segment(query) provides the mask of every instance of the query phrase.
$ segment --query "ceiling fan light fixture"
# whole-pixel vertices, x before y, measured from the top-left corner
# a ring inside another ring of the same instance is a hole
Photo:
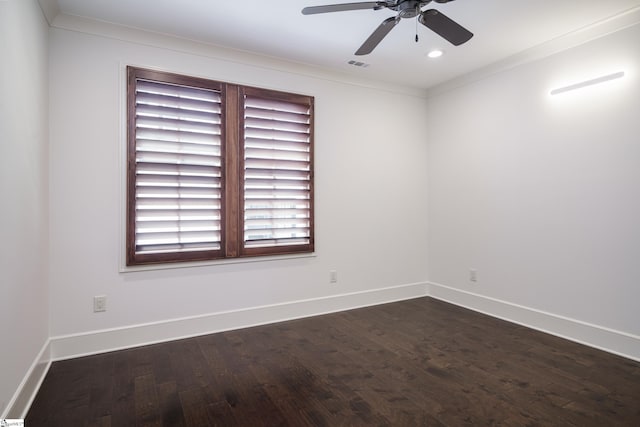
[[[430,51],[427,54],[428,57],[433,59],[441,57],[444,53],[444,51],[439,49],[434,49]]]

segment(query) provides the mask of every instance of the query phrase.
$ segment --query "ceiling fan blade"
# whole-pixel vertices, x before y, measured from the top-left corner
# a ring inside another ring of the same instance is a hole
[[[463,44],[472,38],[474,34],[469,31],[437,10],[433,9],[429,9],[421,13],[418,21],[451,43],[456,46]]]
[[[368,2],[348,3],[329,5],[316,6],[306,7],[302,9],[302,15],[307,15],[332,12],[345,11],[367,9],[377,9],[387,7],[387,2],[379,1],[372,2]]]
[[[401,20],[400,16],[395,17],[391,17],[383,21],[378,27],[369,37],[355,53],[356,56],[365,55],[371,53],[375,48],[382,40]]]

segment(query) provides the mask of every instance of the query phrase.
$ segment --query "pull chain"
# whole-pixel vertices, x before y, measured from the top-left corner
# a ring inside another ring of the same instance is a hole
[[[415,41],[417,44],[419,40],[418,33],[418,19],[420,10],[418,6],[417,8],[418,14],[416,16],[416,30]]]

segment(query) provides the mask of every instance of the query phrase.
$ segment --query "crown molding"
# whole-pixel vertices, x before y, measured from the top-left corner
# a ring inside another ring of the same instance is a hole
[[[38,0],[39,5],[42,11],[45,18],[51,27],[55,19],[60,13],[60,9],[59,7],[58,0]]]
[[[507,70],[529,63],[534,62],[572,48],[636,25],[640,24],[640,7],[635,7],[624,12],[597,22],[548,41],[471,72],[426,89],[426,97],[430,98],[459,88],[484,79]]]

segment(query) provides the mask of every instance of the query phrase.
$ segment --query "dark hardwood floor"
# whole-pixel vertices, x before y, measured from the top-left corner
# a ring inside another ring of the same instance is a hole
[[[428,298],[423,298],[345,312],[223,333],[53,363],[24,423],[27,427],[49,426],[308,426],[428,426],[495,425],[518,426],[640,426],[640,363],[616,356]]]

